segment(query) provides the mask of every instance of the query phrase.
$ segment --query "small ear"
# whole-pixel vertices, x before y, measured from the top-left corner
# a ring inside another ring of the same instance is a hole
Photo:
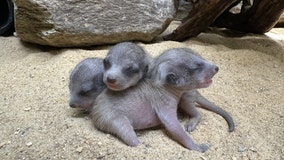
[[[166,81],[168,84],[177,85],[178,83],[179,78],[178,77],[176,74],[172,73],[168,73],[166,77]]]
[[[161,85],[165,83],[166,83],[167,68],[166,64],[162,63],[163,64],[157,64],[151,67],[153,68],[150,68],[150,75],[151,79],[153,79],[156,84],[160,84]]]
[[[150,66],[146,65],[143,72],[143,76],[146,76],[148,72],[149,68],[149,67]]]

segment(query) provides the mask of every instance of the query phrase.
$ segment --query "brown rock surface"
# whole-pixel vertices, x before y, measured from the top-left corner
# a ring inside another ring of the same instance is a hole
[[[60,47],[83,46],[98,45],[102,44],[115,43],[123,41],[136,40],[148,42],[165,30],[174,17],[176,10],[175,0],[147,0],[143,1],[133,0],[127,0],[113,1],[107,0],[103,1],[97,0],[87,0],[83,1],[77,0],[68,0],[64,1],[58,0],[19,0],[15,2],[15,18],[17,35],[24,41],[36,43],[44,45],[48,45]]]

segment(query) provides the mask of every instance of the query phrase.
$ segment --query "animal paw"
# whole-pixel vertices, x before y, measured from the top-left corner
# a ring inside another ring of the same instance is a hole
[[[209,144],[199,144],[197,150],[198,151],[202,153],[203,153],[209,149]]]
[[[127,139],[129,140],[125,140],[125,143],[130,146],[133,147],[135,147],[139,145],[140,143],[141,142],[137,139]]]
[[[199,121],[195,121],[189,120],[185,125],[185,130],[189,132],[190,132],[194,131]]]

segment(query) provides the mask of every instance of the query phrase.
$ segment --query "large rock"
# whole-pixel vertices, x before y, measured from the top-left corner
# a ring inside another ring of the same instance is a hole
[[[165,30],[174,17],[176,12],[176,5],[175,0],[89,0],[16,0],[15,5],[15,23],[17,35],[24,41],[47,45],[62,47],[99,45],[133,40],[148,42],[152,40],[158,35]]]

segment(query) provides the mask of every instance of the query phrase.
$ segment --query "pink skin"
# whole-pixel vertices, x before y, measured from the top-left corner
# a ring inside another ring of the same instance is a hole
[[[121,138],[122,141],[131,146],[136,146],[140,143],[134,129],[144,129],[162,124],[173,139],[188,149],[204,152],[208,149],[208,145],[204,144],[196,144],[188,135],[182,127],[177,117],[177,110],[178,104],[184,93],[191,90],[210,86],[212,82],[211,78],[218,72],[218,67],[194,54],[191,50],[185,49],[172,49],[174,50],[167,51],[157,58],[153,64],[153,68],[150,68],[149,74],[151,74],[150,79],[146,79],[129,88],[118,94],[114,91],[109,90],[105,90],[97,98],[96,103],[93,108],[91,114],[95,126],[99,129],[106,132],[114,134]],[[198,67],[197,63],[202,65]]]
[[[105,81],[106,86],[110,89],[115,91],[119,91],[125,89],[121,86],[120,86],[117,84],[106,82]]]

